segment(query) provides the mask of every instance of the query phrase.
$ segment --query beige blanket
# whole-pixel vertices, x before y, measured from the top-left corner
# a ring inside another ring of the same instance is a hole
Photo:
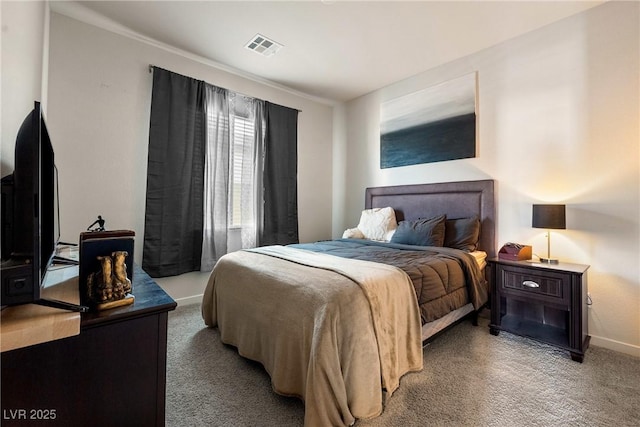
[[[242,356],[261,362],[270,375],[274,389],[278,394],[298,396],[305,401],[305,427],[350,425],[358,418],[370,418],[381,414],[383,406],[383,388],[389,397],[398,386],[402,374],[422,369],[421,323],[413,285],[407,275],[395,267],[364,261],[347,259],[293,248],[275,246],[231,253],[221,258],[213,269],[203,297],[202,314],[207,326],[218,326],[223,342],[236,346]]]

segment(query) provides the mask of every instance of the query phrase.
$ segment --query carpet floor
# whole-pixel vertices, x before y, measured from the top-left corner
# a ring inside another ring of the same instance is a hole
[[[481,317],[479,326],[475,327],[468,322],[459,323],[424,348],[424,369],[420,372],[404,375],[399,388],[388,402],[382,415],[374,419],[356,421],[356,427],[400,426],[640,426],[640,359],[598,347],[589,347],[583,364],[572,361],[567,352],[524,338],[503,332],[497,337],[488,333],[488,319]],[[179,307],[169,314],[166,422],[167,426],[303,426],[304,405],[299,399],[279,396],[272,391],[269,376],[260,364],[240,357],[235,348],[221,343],[218,330],[206,328],[201,317],[199,303]]]

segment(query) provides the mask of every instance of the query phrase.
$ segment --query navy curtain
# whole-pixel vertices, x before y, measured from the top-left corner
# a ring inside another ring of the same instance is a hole
[[[205,149],[205,118],[204,83],[154,66],[150,124],[144,242],[142,267],[151,277],[165,277],[200,270],[203,228],[203,192]]]
[[[265,140],[265,153],[263,178],[264,188],[264,219],[258,242],[260,246],[279,244],[299,243],[298,226],[297,197],[297,121],[298,111],[287,107],[265,102],[265,117],[266,121]]]

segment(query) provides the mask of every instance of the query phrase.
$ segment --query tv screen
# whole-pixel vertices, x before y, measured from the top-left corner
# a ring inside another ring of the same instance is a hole
[[[44,305],[57,306],[61,304],[67,309],[66,303],[48,301],[41,298],[41,287],[48,268],[54,256],[59,233],[58,220],[58,184],[53,149],[40,104],[36,101],[33,109],[25,118],[18,132],[16,140],[14,170],[13,174],[2,179],[3,221],[2,233],[2,305],[13,305],[33,302]]]
[[[53,152],[44,123],[40,103],[35,102],[34,108],[25,118],[17,134],[15,146],[14,172],[11,176],[3,179],[3,191],[7,196],[2,198],[12,198],[12,212],[5,212],[6,216],[3,221],[10,221],[10,235],[3,235],[4,260],[2,266],[2,305],[9,305],[35,301],[40,298],[40,288],[46,268],[46,261],[51,255],[51,237],[45,236],[52,230],[48,230],[49,221],[41,222],[44,212],[48,210],[44,205],[50,201],[53,196],[46,195],[51,179],[53,167],[45,163],[53,163]]]

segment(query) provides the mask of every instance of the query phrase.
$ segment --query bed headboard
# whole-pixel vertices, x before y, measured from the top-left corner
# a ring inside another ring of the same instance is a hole
[[[366,188],[365,197],[365,209],[380,208],[390,206],[395,209],[397,221],[434,217],[445,213],[451,219],[470,217],[477,214],[481,221],[479,249],[487,252],[488,257],[496,257],[495,221],[494,180],[479,180],[477,181],[468,181],[441,183]]]

